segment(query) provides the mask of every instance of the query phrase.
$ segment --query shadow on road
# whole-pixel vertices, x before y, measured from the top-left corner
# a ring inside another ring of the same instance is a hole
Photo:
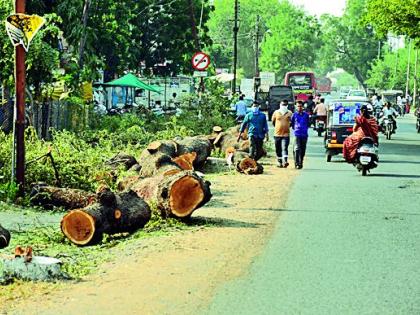
[[[208,226],[225,227],[248,228],[257,228],[265,224],[262,224],[254,223],[235,220],[222,218],[210,217],[196,216],[198,217],[192,217],[188,220],[186,222],[188,225],[193,226]]]
[[[370,174],[369,177],[383,177],[400,178],[409,178],[420,179],[420,175],[415,175],[397,174],[379,174],[373,173],[375,174]]]
[[[411,161],[395,160],[380,160],[380,164],[384,163],[387,164],[420,164],[420,161]]]

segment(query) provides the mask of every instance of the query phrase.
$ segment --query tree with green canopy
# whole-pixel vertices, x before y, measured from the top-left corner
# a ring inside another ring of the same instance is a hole
[[[383,58],[377,60],[373,63],[372,68],[369,72],[369,79],[365,82],[370,86],[382,89],[388,89],[405,90],[407,76],[408,52],[408,46],[397,51],[391,51],[386,48]],[[413,52],[410,53],[410,63],[412,68],[414,68],[414,64],[415,56]],[[411,72],[411,79],[413,79],[413,72]],[[415,81],[411,80],[409,81],[413,82]]]
[[[406,35],[413,39],[420,39],[420,2],[417,0],[367,0],[367,10],[366,21],[374,26],[376,31],[380,33],[384,36],[391,32],[398,35]],[[420,40],[417,44],[420,45]]]
[[[343,17],[336,17],[328,15],[321,16],[321,21],[322,39],[324,44],[320,53],[322,59],[327,60],[337,68],[341,68],[354,75],[362,86],[366,87],[366,79],[372,63],[377,57],[379,40],[376,36],[372,27],[364,23],[363,17],[366,12],[366,0],[348,0]]]
[[[276,15],[271,18],[267,21],[267,26],[270,31],[266,36],[262,45],[261,62],[261,68],[266,71],[270,71],[275,72],[279,80],[284,77],[285,73],[289,71],[307,70],[313,68],[318,51],[321,47],[321,43],[319,39],[320,34],[320,30],[318,22],[315,17],[307,15],[302,9],[293,5],[288,1],[281,1]]]
[[[239,0],[240,7],[239,12],[238,52],[238,68],[243,68],[245,77],[253,77],[255,74],[256,28],[257,16],[260,16],[260,38],[262,39],[269,28],[267,24],[269,20],[280,12],[280,5],[278,0],[267,0],[263,1],[257,0]],[[232,64],[233,54],[233,37],[234,15],[234,0],[214,0],[214,5],[215,9],[210,15],[210,19],[207,24],[209,30],[209,34],[213,41],[213,45],[209,49],[210,54],[214,57],[216,66],[223,68],[230,68]]]

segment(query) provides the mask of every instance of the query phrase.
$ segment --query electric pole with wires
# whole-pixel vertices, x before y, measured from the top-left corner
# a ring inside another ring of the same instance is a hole
[[[233,71],[232,90],[232,94],[236,94],[236,82],[237,62],[237,57],[238,51],[237,53],[238,39],[238,34],[239,28],[238,24],[239,8],[239,1],[235,0],[234,15],[234,22],[233,33],[234,37],[233,58]]]

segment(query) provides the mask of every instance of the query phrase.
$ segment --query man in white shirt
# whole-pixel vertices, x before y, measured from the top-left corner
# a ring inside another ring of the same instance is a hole
[[[247,113],[247,106],[245,101],[244,100],[244,95],[242,95],[239,97],[239,101],[236,103],[234,108],[236,112],[236,119],[238,122],[244,119],[244,118]]]
[[[390,102],[386,102],[383,111],[383,118],[382,116],[381,126],[382,126],[385,119],[393,119],[394,129],[395,131],[397,129],[396,118],[398,115],[397,111],[392,107]]]

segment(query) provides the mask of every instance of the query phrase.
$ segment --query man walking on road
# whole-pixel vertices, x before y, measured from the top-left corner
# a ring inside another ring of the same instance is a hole
[[[289,164],[288,161],[288,148],[290,141],[290,128],[292,113],[288,108],[288,100],[283,100],[280,105],[280,109],[276,110],[273,114],[272,118],[272,122],[275,128],[274,135],[275,146],[278,163],[278,167],[283,168],[283,167],[287,168]]]
[[[294,113],[291,120],[291,125],[294,130],[295,140],[294,155],[295,153],[295,166],[298,170],[303,168],[303,162],[305,154],[308,137],[309,120],[309,116],[303,109],[303,105],[302,101],[297,101],[297,112]]]
[[[247,106],[245,101],[244,100],[244,95],[242,95],[239,97],[239,101],[235,104],[234,110],[236,111],[236,121],[238,122],[242,121],[247,113]]]
[[[259,104],[255,101],[251,110],[251,112],[246,115],[242,124],[240,128],[240,132],[238,136],[237,141],[239,142],[242,134],[248,126],[248,134],[250,141],[250,157],[256,161],[260,159],[263,155],[263,141],[265,137],[268,141],[268,126],[266,117],[264,113],[260,112],[259,108]]]

